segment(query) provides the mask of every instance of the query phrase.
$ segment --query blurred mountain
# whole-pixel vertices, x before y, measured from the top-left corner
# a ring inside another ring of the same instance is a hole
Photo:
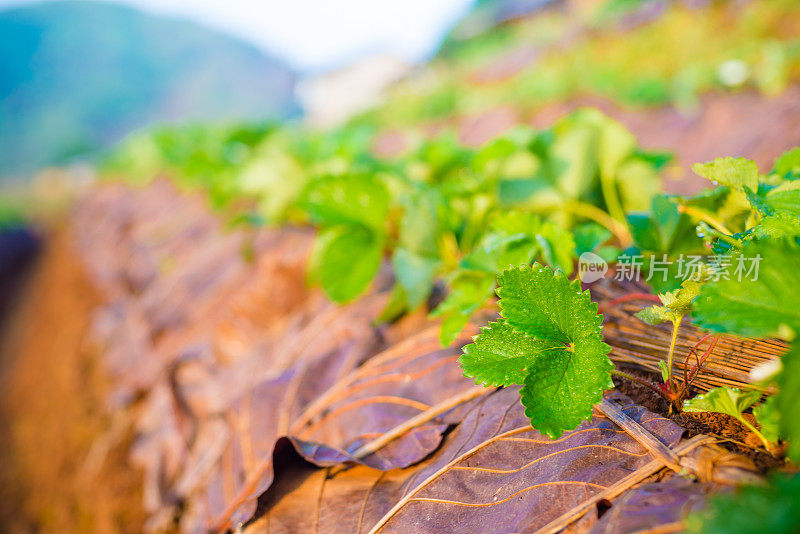
[[[184,20],[158,17],[119,5],[90,1],[57,1],[0,11],[0,176],[23,175],[44,165],[59,164],[91,154],[113,143],[132,130],[155,122],[190,120],[282,119],[300,113],[293,95],[295,76],[285,64],[244,42]]]

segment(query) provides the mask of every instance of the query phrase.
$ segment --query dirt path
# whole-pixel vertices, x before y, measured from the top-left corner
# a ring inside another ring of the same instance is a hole
[[[140,532],[144,518],[141,508],[140,475],[126,464],[127,436],[113,447],[97,470],[86,466],[91,447],[112,427],[103,407],[105,383],[102,374],[84,340],[91,312],[98,300],[85,279],[64,231],[50,237],[20,304],[2,332],[0,390],[0,530],[7,532],[88,532],[99,533]]]

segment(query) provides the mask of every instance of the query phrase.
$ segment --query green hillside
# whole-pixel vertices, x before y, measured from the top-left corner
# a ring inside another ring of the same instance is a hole
[[[0,176],[23,175],[43,165],[63,163],[76,156],[87,155],[111,144],[133,129],[156,122],[190,120],[286,118],[299,112],[293,96],[294,75],[286,65],[245,43],[186,21],[152,16],[127,7],[97,2],[68,1],[44,3],[0,11]]]

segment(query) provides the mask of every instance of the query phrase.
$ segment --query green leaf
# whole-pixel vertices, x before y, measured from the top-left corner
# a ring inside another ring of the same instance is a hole
[[[761,427],[761,433],[772,443],[777,443],[779,439],[779,431],[780,419],[776,404],[776,396],[770,396],[763,403],[753,408],[753,414],[756,420]]]
[[[684,281],[679,289],[658,295],[664,306],[678,313],[684,315],[690,311],[693,301],[700,293],[702,285],[698,280],[689,279]]]
[[[776,173],[785,179],[797,179],[800,175],[800,147],[796,147],[785,152],[774,161],[774,172]]]
[[[680,321],[691,309],[693,300],[700,294],[701,283],[691,279],[685,281],[681,284],[681,288],[658,295],[663,305],[646,308],[636,313],[635,316],[644,322],[650,325],[656,325],[667,321],[675,323]]]
[[[800,219],[796,215],[784,212],[778,212],[773,215],[762,217],[758,225],[753,228],[750,234],[750,240],[756,241],[766,239],[778,240],[779,239],[793,239],[800,236]]]
[[[639,158],[629,160],[620,166],[616,174],[616,185],[619,190],[620,200],[625,211],[647,210],[654,199],[658,197],[661,192],[661,179],[657,169],[651,163]]]
[[[609,373],[614,367],[607,355],[611,348],[602,341],[602,336],[597,333],[582,338],[571,346],[558,347],[548,351],[530,363],[523,387],[520,391],[521,401],[525,409],[525,414],[535,429],[553,439],[562,435],[564,431],[574,429],[583,421],[591,418],[593,406],[601,401],[604,390],[614,388]]]
[[[729,157],[724,158],[718,158],[710,162],[704,164],[696,163],[692,168],[694,172],[716,183],[729,186],[735,189],[742,191],[746,187],[753,191],[758,190],[758,181],[759,173],[757,165],[751,160],[739,157],[735,158]]]
[[[554,350],[559,347],[549,342],[535,339],[515,330],[502,320],[483,327],[473,343],[466,346],[459,361],[466,377],[474,378],[479,385],[492,386],[507,386],[515,384],[523,384],[529,365],[546,351]]]
[[[310,261],[309,274],[310,280],[320,284],[323,290],[331,300],[341,303],[347,302],[362,294],[377,273],[382,259],[382,241],[366,228],[358,226],[350,226],[340,225],[321,231],[314,244]]]
[[[779,435],[789,442],[788,456],[794,463],[800,463],[800,419],[797,415],[800,411],[800,348],[794,344],[782,358],[783,369],[779,375],[777,380],[779,391],[776,397],[775,406],[781,415],[779,423]]]
[[[657,252],[671,254],[703,252],[702,241],[696,234],[695,226],[687,215],[680,212],[675,198],[664,195],[658,195],[652,200],[650,213],[628,213],[627,220],[634,240],[639,248],[645,251]]]
[[[676,317],[673,311],[663,306],[652,306],[636,312],[635,316],[647,324],[653,326],[666,322],[672,322],[676,320]]]
[[[315,221],[327,226],[345,224],[366,226],[378,234],[383,233],[389,205],[389,195],[384,184],[372,175],[357,175],[343,175],[327,176],[310,183],[305,193],[303,205]]]
[[[420,306],[428,297],[432,289],[434,277],[440,264],[438,258],[425,257],[414,253],[403,247],[395,249],[392,259],[393,268],[398,281],[405,291],[409,308],[413,310]]]
[[[776,335],[791,327],[795,332],[800,330],[800,268],[800,248],[785,243],[763,242],[746,246],[743,254],[734,255],[731,259],[730,278],[706,283],[695,303],[693,317],[700,326],[718,332],[731,332],[750,337]],[[757,261],[758,275],[756,279],[745,274],[740,281],[734,272],[741,256],[743,264],[748,269],[752,264],[747,258]]]
[[[456,312],[447,316],[442,322],[439,339],[442,346],[444,347],[448,347],[453,344],[456,339],[468,322],[471,314],[460,312]]]
[[[573,229],[573,234],[575,245],[575,253],[579,256],[585,252],[594,252],[612,237],[611,231],[602,226],[593,222],[589,222],[578,225]]]
[[[438,255],[438,246],[439,238],[445,226],[445,213],[446,209],[440,192],[431,187],[420,187],[408,193],[403,202],[403,213],[400,220],[399,235],[399,240],[402,246],[415,253],[426,256],[434,257]]]
[[[774,209],[780,212],[786,212],[795,216],[800,215],[800,180],[794,180],[782,184],[769,191],[766,196],[766,202]]]
[[[495,284],[495,278],[494,274],[471,271],[462,271],[457,273],[449,285],[450,292],[442,303],[430,313],[430,317],[435,318],[442,317],[443,321],[440,332],[440,340],[443,346],[450,346],[466,324],[472,314],[482,306],[492,294]]]
[[[724,387],[719,387],[711,390],[706,393],[684,401],[684,411],[691,412],[713,412],[722,413],[734,417],[740,421],[744,420],[742,413],[760,399],[763,394],[757,390],[742,391],[738,388]]]
[[[687,520],[687,532],[695,534],[750,534],[760,532],[779,534],[797,532],[797,526],[800,522],[800,475],[790,475],[781,474],[770,477],[769,484],[750,485],[742,486],[732,492],[717,494],[711,498],[707,507],[702,511],[692,515]]]
[[[501,314],[512,328],[540,342],[548,343],[547,349],[542,351],[530,362],[521,395],[523,404],[534,428],[552,437],[558,437],[566,430],[575,428],[582,420],[591,417],[592,406],[601,400],[603,390],[613,387],[610,376],[613,365],[607,356],[610,349],[602,340],[602,316],[597,315],[597,304],[592,302],[588,291],[582,291],[579,281],[569,282],[563,272],[551,270],[536,263],[531,267],[523,266],[506,270],[498,277]]]
[[[506,270],[498,276],[500,304],[503,317],[516,329],[529,335],[542,339],[548,339],[566,344],[572,343],[578,338],[601,333],[602,317],[597,315],[597,304],[590,301],[589,291],[582,292],[579,280],[569,282],[563,272],[550,270],[536,262],[532,267],[522,266]]]
[[[576,259],[574,238],[571,233],[560,226],[550,222],[543,222],[535,238],[541,250],[541,258],[548,264],[558,268],[568,275],[572,273],[574,268],[574,260]],[[503,265],[504,268],[509,265]]]
[[[399,284],[394,284],[390,292],[388,301],[376,320],[376,324],[391,322],[400,317],[408,308],[408,301],[404,288]]]

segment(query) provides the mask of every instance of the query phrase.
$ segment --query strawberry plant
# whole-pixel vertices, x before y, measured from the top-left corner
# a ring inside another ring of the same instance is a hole
[[[604,390],[612,388],[611,371],[614,367],[608,357],[611,348],[602,341],[602,316],[597,315],[597,305],[591,302],[589,292],[581,290],[579,281],[570,282],[563,273],[534,263],[532,267],[523,266],[505,270],[498,277],[501,314],[502,319],[483,328],[473,344],[466,346],[460,361],[464,374],[487,386],[523,385],[519,395],[533,427],[552,438],[557,438],[566,430],[572,430],[583,420],[591,417],[592,406],[600,401]]]

